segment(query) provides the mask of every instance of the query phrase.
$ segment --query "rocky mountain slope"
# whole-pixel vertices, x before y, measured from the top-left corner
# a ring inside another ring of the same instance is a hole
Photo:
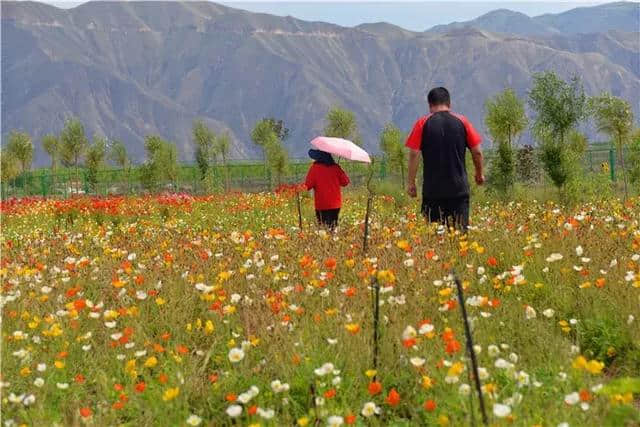
[[[609,14],[601,6],[533,19],[536,27],[520,35],[508,30],[510,17],[502,27],[454,26],[416,34],[388,24],[370,24],[352,28],[246,12],[207,2],[90,2],[66,11],[35,2],[2,2],[2,142],[11,129],[25,129],[37,140],[46,132],[59,132],[66,117],[77,116],[84,122],[88,132],[123,139],[138,162],[144,158],[143,137],[154,132],[177,142],[184,160],[192,160],[190,127],[194,118],[202,118],[219,131],[228,131],[234,139],[232,155],[237,158],[258,158],[259,152],[248,137],[255,122],[265,116],[281,118],[291,130],[287,145],[292,156],[304,155],[309,140],[321,132],[328,109],[337,104],[355,111],[367,149],[376,151],[378,133],[389,120],[406,130],[426,109],[426,91],[437,84],[451,89],[455,109],[467,115],[482,131],[485,99],[508,86],[524,96],[535,71],[555,70],[564,77],[579,73],[590,95],[606,90],[630,100],[640,113],[640,33],[628,31],[627,19],[639,21],[634,6],[611,4],[611,8],[627,12]],[[579,13],[580,27],[562,24],[573,19]],[[46,164],[39,142],[36,163]],[[590,21],[595,31],[579,35],[577,31],[587,30]],[[598,18],[584,18],[591,10]]]

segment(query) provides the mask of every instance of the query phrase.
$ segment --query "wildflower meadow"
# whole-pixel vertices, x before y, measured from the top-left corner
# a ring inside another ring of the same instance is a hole
[[[315,226],[310,200],[303,199],[301,229],[294,191],[256,194],[232,193],[202,197],[182,195],[95,198],[6,200],[2,202],[1,278],[2,334],[2,425],[216,425],[288,426],[345,425],[468,425],[481,420],[452,270],[461,279],[473,337],[483,398],[491,425],[556,426],[639,425],[640,379],[640,198],[585,202],[568,208],[550,201],[504,202],[472,202],[472,228],[466,236],[424,222],[415,203],[400,205],[390,196],[376,196],[370,218],[367,251],[363,248],[365,197],[356,193],[347,194],[339,229],[333,234]]]

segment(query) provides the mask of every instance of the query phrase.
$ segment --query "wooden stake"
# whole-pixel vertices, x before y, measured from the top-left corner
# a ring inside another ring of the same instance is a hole
[[[470,357],[473,371],[473,375],[475,380],[476,390],[479,398],[481,411],[484,425],[488,425],[488,421],[479,377],[476,356],[473,347],[473,342],[465,306],[462,286],[460,281],[456,275],[454,269],[450,272],[453,276],[456,284],[458,296],[458,301],[461,309],[465,330],[467,351]],[[472,418],[473,420],[473,413]]]

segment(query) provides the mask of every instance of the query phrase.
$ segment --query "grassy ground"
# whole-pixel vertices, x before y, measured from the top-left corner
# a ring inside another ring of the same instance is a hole
[[[426,225],[417,215],[417,202],[386,196],[375,198],[368,254],[361,252],[365,198],[356,191],[346,197],[338,233],[334,236],[314,227],[312,200],[302,197],[303,229],[298,231],[295,197],[290,194],[238,194],[195,198],[184,196],[13,202],[2,205],[2,418],[20,424],[39,425],[91,423],[95,425],[285,425],[344,424],[371,425],[461,425],[470,423],[470,380],[457,294],[449,273],[453,267],[463,281],[479,362],[484,397],[492,425],[637,425],[640,361],[640,199],[583,202],[568,208],[543,199],[501,203],[477,192],[472,215],[473,228],[466,239]],[[381,283],[378,362],[374,367],[372,278]],[[479,421],[478,400],[474,400],[475,418]]]

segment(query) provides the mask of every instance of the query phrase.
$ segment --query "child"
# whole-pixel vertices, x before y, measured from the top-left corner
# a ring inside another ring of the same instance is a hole
[[[309,170],[305,181],[305,185],[308,190],[314,189],[314,194],[316,214],[317,219],[320,225],[326,226],[332,230],[336,227],[341,206],[341,187],[347,186],[350,182],[349,178],[340,166],[336,164],[330,153],[314,149],[310,149],[308,154],[314,161]]]

